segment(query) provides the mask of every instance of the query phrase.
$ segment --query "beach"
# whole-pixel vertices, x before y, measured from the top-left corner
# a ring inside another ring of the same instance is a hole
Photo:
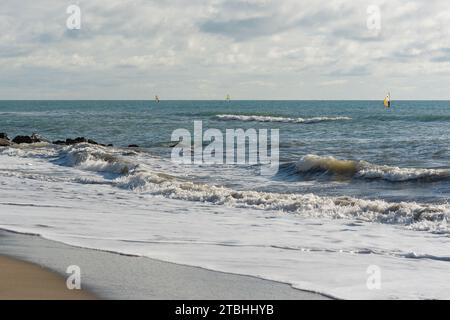
[[[95,299],[95,296],[85,291],[73,290],[68,290],[66,286],[65,279],[59,275],[49,270],[43,268],[39,266],[22,261],[3,256],[0,256],[0,300],[90,300]]]
[[[450,65],[449,1],[303,1],[233,0],[177,1],[56,1],[4,0],[0,10],[0,236],[0,298],[53,299],[215,299],[450,300],[450,93],[448,89]],[[68,287],[81,285],[83,292],[65,290],[66,279]],[[174,315],[187,316],[184,307]]]
[[[1,101],[0,106],[0,131],[12,141],[11,146],[0,147],[0,228],[26,236],[3,254],[41,265],[66,277],[67,268],[74,265],[81,268],[83,287],[100,298],[122,299],[271,298],[314,298],[307,291],[338,299],[445,299],[450,297],[450,282],[448,270],[450,169],[448,165],[450,132],[447,124],[450,117],[448,102],[405,101],[396,103],[396,109],[380,113],[374,101],[175,101],[155,103],[138,101]],[[228,128],[280,130],[279,170],[271,175],[262,175],[260,164],[196,163],[178,163],[171,156],[175,147],[170,134],[180,128],[193,129],[195,121],[201,121],[204,131],[213,128],[224,134]],[[32,251],[34,242],[43,244],[35,256]]]
[[[0,231],[0,299],[94,299],[183,300],[230,300],[234,299],[245,300],[320,300],[329,298],[321,295],[294,289],[288,285],[246,276],[229,274],[169,263],[147,258],[129,256],[74,247],[51,241],[35,236]],[[82,287],[88,291],[69,291],[65,286],[66,268],[71,265],[78,265],[81,269]]]

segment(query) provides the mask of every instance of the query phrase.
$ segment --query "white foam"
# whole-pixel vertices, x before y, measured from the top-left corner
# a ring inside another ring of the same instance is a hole
[[[142,170],[133,172],[128,175],[117,178],[114,182],[117,186],[155,195],[161,195],[168,198],[189,201],[206,202],[217,205],[226,205],[231,207],[278,211],[296,214],[306,217],[322,217],[338,219],[357,219],[374,222],[405,225],[412,229],[442,233],[450,233],[450,227],[447,223],[447,219],[450,215],[450,205],[446,204],[440,205],[423,204],[412,202],[391,203],[381,200],[367,200],[348,197],[325,197],[312,194],[286,194],[250,191],[238,191],[227,188],[182,181],[159,174]]]
[[[0,152],[0,226],[7,229],[41,235],[50,239],[84,247],[149,257],[227,272],[245,274],[288,283],[298,288],[320,292],[340,298],[450,298],[450,275],[448,271],[448,205],[431,205],[416,203],[390,203],[379,200],[368,200],[345,197],[320,197],[316,195],[282,194],[237,190],[194,183],[167,171],[157,172],[156,167],[167,168],[154,157],[142,166],[137,160],[147,156],[143,154],[121,157],[121,150],[90,146],[58,148],[51,158],[23,154],[18,156]],[[88,150],[107,163],[113,162],[131,164],[129,172],[111,180],[96,173],[93,166],[84,171],[83,165],[91,156],[80,156]],[[382,274],[382,290],[369,290],[366,285],[368,277],[367,268],[372,265],[380,267]],[[28,179],[24,174],[35,174],[34,179]],[[432,231],[436,234],[422,233],[417,230]]]
[[[277,211],[300,215],[304,217],[321,217],[337,219],[356,219],[372,222],[404,225],[413,230],[428,231],[438,233],[450,233],[450,227],[447,223],[447,219],[450,215],[450,204],[424,204],[412,202],[396,202],[392,203],[382,200],[369,200],[350,197],[334,197],[320,196],[313,194],[288,194],[242,190],[234,190],[226,187],[192,182],[183,178],[178,178],[173,174],[169,174],[165,171],[156,171],[152,165],[140,163],[136,154],[124,158],[122,150],[87,144],[79,144],[59,149],[59,154],[54,150],[46,152],[46,148],[30,148],[27,152],[21,150],[20,155],[30,157],[40,157],[44,154],[54,156],[58,164],[72,167],[85,171],[116,174],[107,181],[91,176],[78,176],[74,179],[66,180],[86,184],[97,184],[108,183],[119,188],[131,190],[135,192],[163,196],[167,198],[194,202],[205,202],[217,205],[225,205],[230,207]],[[351,174],[357,177],[365,177],[370,171],[372,179],[375,172],[382,172],[385,179],[391,178],[403,179],[419,176],[411,169],[395,171],[397,175],[392,174],[391,167],[389,171],[384,167],[374,166],[362,161],[340,160],[330,157],[320,157],[312,155],[307,155],[297,165],[297,170],[301,171],[322,170],[329,170],[335,173]],[[22,178],[44,179],[40,173],[35,171],[31,172],[27,169],[19,172]],[[429,175],[435,172],[424,169]]]
[[[351,120],[351,118],[342,116],[336,117],[325,117],[299,118],[280,117],[272,116],[247,115],[217,115],[216,117],[221,120],[228,121],[226,120],[233,121],[256,122],[271,122],[294,123],[305,123],[303,124],[315,123],[331,121]]]
[[[418,236],[416,232],[399,229],[384,225],[362,223],[350,224],[345,220],[311,219],[269,211],[210,205],[199,202],[189,202],[131,193],[108,185],[81,185],[62,183],[51,183],[43,190],[41,181],[4,178],[7,183],[0,186],[2,197],[0,204],[0,227],[15,231],[41,235],[46,238],[78,246],[152,258],[227,272],[251,275],[267,279],[289,283],[298,288],[323,293],[340,298],[449,298],[450,285],[447,261],[448,257],[448,238]],[[366,270],[370,265],[378,265],[382,271],[382,290],[368,290],[366,284],[368,276]],[[113,272],[107,267],[104,272]]]
[[[104,147],[87,144],[78,144],[64,148],[61,157],[63,160],[63,164],[80,168],[80,169],[99,172],[106,172],[120,174],[125,174],[131,169],[138,165],[136,165],[126,161],[126,160],[120,158],[110,151],[114,149],[108,150]]]

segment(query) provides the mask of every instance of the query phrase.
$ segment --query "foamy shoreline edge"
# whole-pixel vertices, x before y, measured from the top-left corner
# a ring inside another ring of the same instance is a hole
[[[145,257],[130,256],[99,250],[76,247],[55,241],[46,239],[38,235],[25,234],[10,230],[0,229],[0,237],[3,243],[0,249],[0,256],[10,257],[17,260],[27,262],[41,266],[64,277],[70,276],[65,273],[67,266],[78,263],[82,271],[82,288],[102,299],[173,300],[320,300],[331,298],[321,294],[296,289],[287,284],[255,277],[208,270],[203,268],[171,263]],[[110,266],[109,271],[104,269]]]

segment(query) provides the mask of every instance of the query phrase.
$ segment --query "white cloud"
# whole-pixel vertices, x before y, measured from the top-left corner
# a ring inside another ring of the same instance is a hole
[[[447,85],[450,72],[450,3],[443,0],[388,1],[382,0],[352,2],[341,0],[136,0],[76,0],[82,11],[82,30],[66,30],[66,7],[69,3],[53,0],[31,1],[3,0],[0,10],[0,97],[5,99],[50,97],[61,98],[74,98],[147,99],[157,93],[164,97],[177,99],[214,98],[221,99],[228,91],[236,98],[299,99],[344,98],[378,98],[387,89],[397,93],[396,97],[405,99],[426,98],[434,99],[450,97]],[[377,37],[366,28],[367,7],[374,4],[380,6],[382,27]],[[31,85],[30,79],[40,79]]]

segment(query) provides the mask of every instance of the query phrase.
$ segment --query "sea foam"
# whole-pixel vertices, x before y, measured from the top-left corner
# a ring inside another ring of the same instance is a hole
[[[373,222],[405,225],[413,229],[442,233],[450,232],[448,228],[447,220],[450,214],[450,204],[437,205],[408,202],[391,203],[383,200],[368,200],[349,197],[329,197],[312,194],[287,194],[253,191],[237,191],[229,188],[195,183],[188,181],[181,181],[173,177],[169,178],[165,175],[142,170],[134,172],[116,179],[115,183],[118,187],[131,189],[140,192],[150,193],[154,195],[160,195],[168,198],[189,201],[197,201],[240,208],[251,208],[255,209],[279,211],[310,217],[322,217],[338,219],[356,219]]]
[[[351,118],[342,116],[336,117],[325,117],[299,118],[295,118],[272,116],[250,115],[232,115],[222,114],[215,117],[219,119],[225,121],[232,121],[255,122],[269,122],[292,123],[302,123],[306,124],[323,122],[332,121],[347,120],[351,120]]]
[[[362,199],[346,196],[321,196],[310,193],[306,194],[266,192],[247,190],[235,190],[231,188],[203,183],[197,183],[184,178],[178,177],[167,172],[158,172],[148,165],[139,162],[135,156],[130,156],[121,149],[108,148],[86,144],[80,144],[60,149],[59,154],[53,161],[58,164],[88,171],[111,174],[106,184],[110,184],[115,187],[172,199],[207,203],[232,207],[276,211],[310,217],[321,217],[337,219],[355,219],[372,222],[403,225],[411,229],[441,233],[450,233],[450,229],[447,222],[450,215],[450,204],[431,204],[411,202],[390,202],[383,200],[374,200]],[[437,170],[425,169],[416,170],[381,166],[374,166],[367,163],[350,160],[338,160],[331,157],[321,157],[310,155],[303,158],[297,165],[297,170],[301,172],[319,170],[361,177],[374,178],[380,176],[401,181],[407,179],[425,177],[436,175],[440,176],[445,174]],[[100,180],[90,178],[86,179],[72,179],[72,181],[84,184],[101,184]]]
[[[110,148],[82,144],[68,147],[49,146],[27,151],[27,147],[21,148],[18,156],[15,149],[0,152],[1,228],[35,234],[76,246],[147,257],[221,271],[254,276],[288,283],[299,289],[321,292],[340,298],[448,298],[448,253],[446,249],[449,232],[447,219],[450,207],[445,205],[360,199],[352,197],[330,197],[311,194],[287,194],[236,189],[193,182],[186,176],[169,169],[161,158],[152,158],[144,152],[133,154],[127,153],[128,149]],[[367,268],[372,264],[390,272],[383,273],[383,290],[366,290]],[[28,172],[58,178],[53,182],[38,176],[28,179]],[[441,236],[418,233],[414,230],[437,232]],[[128,166],[128,172],[116,169]]]
[[[105,147],[91,145],[86,143],[82,144],[78,144],[73,146],[65,147],[61,152],[59,159],[59,163],[69,166],[77,167],[84,170],[117,174],[126,174],[137,165],[120,158],[113,153]]]

